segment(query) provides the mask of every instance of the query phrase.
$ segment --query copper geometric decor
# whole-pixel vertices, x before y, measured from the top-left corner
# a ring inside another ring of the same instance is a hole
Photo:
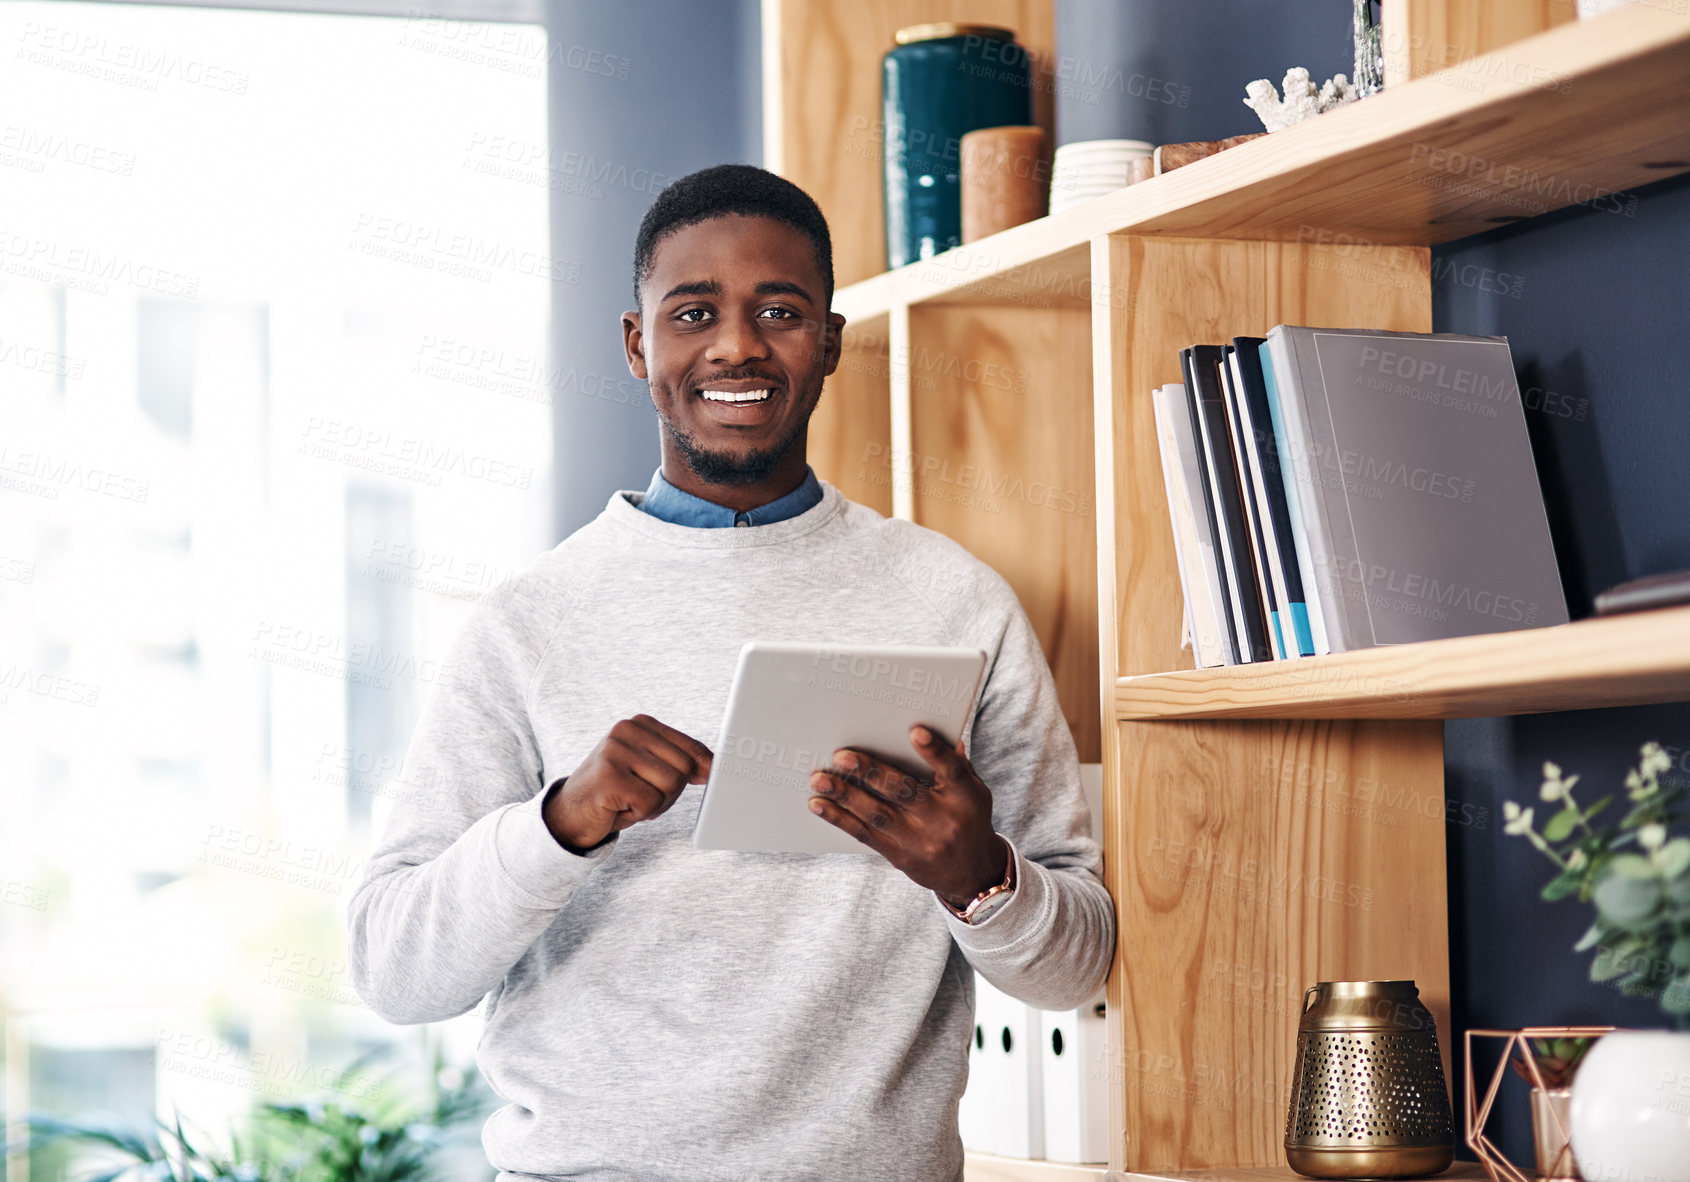
[[[1509,1063],[1518,1049],[1537,1089],[1547,1090],[1529,1041],[1536,1038],[1594,1037],[1611,1032],[1616,1028],[1610,1026],[1594,1027],[1537,1027],[1518,1030],[1469,1030],[1465,1032],[1465,1079],[1466,1085],[1465,1141],[1479,1158],[1492,1182],[1536,1182],[1536,1171],[1524,1172],[1510,1162],[1484,1132],[1504,1078],[1511,1073]],[[1474,1075],[1473,1041],[1475,1037],[1506,1039],[1506,1044],[1481,1102],[1478,1097]],[[1546,1131],[1557,1143],[1550,1156],[1560,1168],[1552,1168],[1552,1176],[1578,1178],[1577,1169],[1572,1164],[1569,1146],[1570,1134],[1553,1108],[1546,1108],[1552,1123],[1551,1130]]]

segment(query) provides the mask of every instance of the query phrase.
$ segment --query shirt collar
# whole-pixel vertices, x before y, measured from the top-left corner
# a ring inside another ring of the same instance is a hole
[[[671,523],[702,528],[710,528],[763,525],[793,517],[810,509],[822,500],[822,491],[813,469],[807,464],[805,479],[796,489],[766,504],[741,512],[696,496],[673,485],[663,476],[661,463],[656,470],[639,506],[643,511]]]

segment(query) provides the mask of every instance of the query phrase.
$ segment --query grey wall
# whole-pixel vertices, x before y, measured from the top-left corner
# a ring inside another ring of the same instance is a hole
[[[644,488],[659,460],[659,425],[645,384],[632,378],[623,359],[619,318],[631,306],[632,247],[639,220],[664,184],[692,170],[722,162],[761,163],[760,29],[757,0],[713,0],[685,5],[668,0],[548,0],[547,24],[554,51],[548,74],[553,256],[580,265],[577,272],[559,266],[564,279],[553,283],[551,351],[555,484],[554,535],[560,540],[597,515],[617,488]]]

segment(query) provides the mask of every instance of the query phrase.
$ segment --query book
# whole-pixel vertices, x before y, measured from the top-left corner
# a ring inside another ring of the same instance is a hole
[[[1220,347],[1196,344],[1180,353],[1187,378],[1187,397],[1197,429],[1219,551],[1222,559],[1236,661],[1241,663],[1273,659],[1256,582],[1231,443],[1224,398],[1219,381]]]
[[[1239,395],[1238,412],[1250,469],[1255,477],[1254,488],[1270,580],[1280,617],[1279,628],[1286,656],[1309,656],[1315,652],[1294,540],[1259,352],[1264,337],[1235,337],[1228,359]]]
[[[1604,616],[1642,610],[1647,610],[1690,603],[1690,571],[1675,571],[1645,577],[1618,584],[1603,591],[1596,596],[1593,603],[1594,615]]]
[[[1221,593],[1219,560],[1214,547],[1197,527],[1197,516],[1201,502],[1201,469],[1187,411],[1183,386],[1174,383],[1154,390],[1152,398],[1176,555],[1186,606],[1186,626],[1191,637],[1194,658],[1198,668],[1228,664],[1219,626],[1224,603]]]
[[[1181,503],[1183,495],[1177,447],[1168,420],[1165,390],[1159,388],[1152,391],[1152,403],[1158,446],[1164,481],[1165,498],[1169,513],[1175,547],[1175,561],[1181,584],[1182,622],[1180,647],[1191,649],[1197,667],[1204,667],[1198,652],[1193,616],[1192,595],[1193,580],[1188,577],[1188,564],[1195,554],[1195,533],[1186,533],[1191,523],[1185,519],[1188,508]]]
[[[1320,599],[1320,585],[1315,576],[1315,565],[1324,559],[1324,552],[1318,554],[1313,547],[1319,535],[1306,527],[1307,517],[1303,504],[1306,494],[1301,490],[1297,457],[1307,455],[1300,416],[1295,422],[1287,415],[1280,396],[1271,344],[1265,340],[1258,351],[1284,492],[1287,500],[1289,522],[1300,580],[1304,588],[1311,642],[1315,655],[1326,655],[1333,651],[1325,629],[1325,610]]]
[[[1197,461],[1197,492],[1192,501],[1196,527],[1206,544],[1213,549],[1219,575],[1217,602],[1218,624],[1225,664],[1236,664],[1240,661],[1237,623],[1228,589],[1225,567],[1221,556],[1223,548],[1223,534],[1216,510],[1215,499],[1204,455],[1203,434],[1189,362],[1189,350],[1181,350],[1180,359],[1184,383],[1177,384],[1185,398],[1188,426],[1194,444]]]
[[[1244,515],[1252,569],[1257,586],[1272,656],[1276,659],[1285,659],[1287,654],[1280,628],[1279,598],[1268,567],[1265,538],[1257,506],[1257,477],[1250,464],[1249,451],[1240,410],[1240,400],[1233,362],[1234,345],[1222,345],[1219,369],[1234,462]]]
[[[1280,453],[1293,470],[1301,506],[1328,641],[1334,651],[1567,623],[1568,615],[1508,344],[1505,338],[1278,326],[1268,335],[1268,350],[1292,454]]]

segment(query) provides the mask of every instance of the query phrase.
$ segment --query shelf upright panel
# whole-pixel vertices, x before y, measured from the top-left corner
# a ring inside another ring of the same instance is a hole
[[[1131,432],[1144,429],[1134,416],[1140,408],[1127,396],[1132,384],[1128,353],[1136,294],[1130,284],[1131,251],[1124,236],[1102,235],[1090,240],[1092,284],[1092,398],[1097,516],[1097,624],[1102,705],[1102,839],[1105,883],[1117,906],[1117,944],[1106,987],[1106,1043],[1108,1050],[1109,1166],[1118,1171],[1137,1158],[1137,1145],[1129,1141],[1129,1102],[1121,1055],[1130,1027],[1123,1008],[1128,1002],[1128,982],[1122,968],[1129,954],[1119,901],[1122,897],[1121,852],[1124,831],[1121,749],[1113,705],[1114,691],[1122,671],[1123,588],[1121,557],[1117,543],[1132,506],[1147,504],[1144,488],[1130,483],[1143,477],[1142,465],[1126,461],[1143,448]]]
[[[1442,732],[1436,721],[1117,722],[1106,730],[1105,869],[1117,907],[1117,957],[1109,983],[1113,1168],[1138,1170],[1279,1166],[1300,991],[1322,979],[1414,978],[1442,1029],[1447,1068],[1448,968]],[[1363,260],[1324,244],[1117,234],[1094,240],[1094,263],[1107,277],[1094,308],[1094,382],[1107,391],[1096,407],[1101,496],[1113,498],[1111,534],[1098,540],[1114,585],[1099,591],[1112,616],[1098,625],[1116,676],[1189,668],[1191,655],[1180,647],[1181,600],[1150,400],[1153,387],[1179,380],[1178,349],[1266,331],[1277,323],[1429,331],[1431,258],[1425,246],[1378,246]]]
[[[1054,145],[1054,0],[853,0],[849,5],[822,0],[762,0],[764,147],[766,166],[800,186],[817,201],[830,224],[835,247],[834,265],[839,284],[855,283],[886,269],[882,167],[881,59],[894,45],[894,33],[902,27],[945,20],[1011,27],[1039,69],[1033,97],[1034,121],[1045,128],[1048,142]]]
[[[907,470],[913,451],[911,432],[911,379],[908,362],[910,351],[910,309],[906,303],[894,302],[889,313],[891,352],[892,360],[889,410],[891,447],[888,459],[892,493],[893,516],[907,520],[915,520],[913,482]]]
[[[1394,0],[1383,5],[1383,41],[1385,85],[1396,85],[1459,64],[1481,54],[1495,52],[1511,44],[1577,18],[1575,0]]]
[[[910,307],[907,365],[911,449],[908,462],[913,520],[944,533],[1003,575],[1015,591],[1043,647],[1081,762],[1099,761],[1102,723],[1097,622],[1096,498],[1092,428],[1091,319],[1088,305],[1068,290],[1006,289],[994,300],[919,303]]]
[[[892,447],[892,387],[894,354],[890,345],[890,316],[883,314],[857,322],[849,320],[842,335],[841,360],[834,374],[825,379],[822,395],[808,424],[807,439],[808,460],[820,478],[836,485],[847,498],[870,506],[887,516],[893,513],[893,485],[885,476],[891,471],[865,461],[865,457],[885,457]]]

